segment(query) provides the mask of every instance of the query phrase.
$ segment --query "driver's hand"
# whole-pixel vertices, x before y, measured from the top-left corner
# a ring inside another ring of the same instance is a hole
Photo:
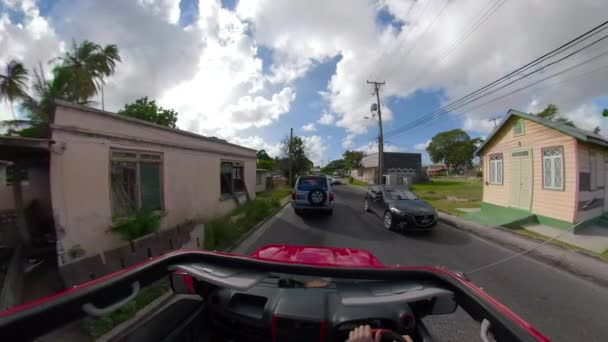
[[[380,334],[376,332],[376,336],[372,340],[372,328],[368,325],[360,326],[352,330],[349,334],[349,338],[346,342],[380,342]]]
[[[349,334],[349,339],[345,342],[379,342],[381,337],[381,333],[376,333],[372,340],[372,328],[368,325],[360,326],[352,330]],[[414,342],[408,335],[403,335],[403,341],[408,342]],[[394,342],[400,342],[399,340]]]

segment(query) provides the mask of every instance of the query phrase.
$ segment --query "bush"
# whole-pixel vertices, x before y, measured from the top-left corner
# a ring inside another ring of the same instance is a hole
[[[149,234],[157,232],[160,228],[161,220],[164,214],[158,212],[147,210],[139,210],[134,215],[115,219],[112,226],[111,225],[110,230],[117,233],[125,240],[130,241]]]

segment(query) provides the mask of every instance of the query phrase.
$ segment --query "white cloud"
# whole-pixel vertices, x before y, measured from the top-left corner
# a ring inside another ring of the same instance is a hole
[[[332,125],[335,121],[335,116],[329,113],[323,113],[321,117],[317,122],[318,123],[322,125]]]
[[[446,58],[434,63],[434,58],[454,41],[483,7],[478,0],[466,0],[449,3],[436,25],[429,26],[445,2],[441,0],[418,1],[406,18],[412,1],[386,0],[367,2],[310,0],[306,2],[239,1],[238,11],[240,16],[253,22],[255,39],[275,50],[275,54],[287,56],[278,61],[277,69],[298,70],[295,74],[301,74],[302,62],[299,68],[291,66],[296,61],[323,61],[336,56],[340,57],[324,95],[330,110],[338,116],[336,126],[345,128],[347,133],[362,134],[376,123],[361,118],[369,114],[369,106],[373,101],[367,79],[386,81],[381,93],[383,97],[395,96],[404,98],[419,90],[432,91],[443,90],[443,104],[452,101],[494,80],[589,29],[589,23],[602,22],[606,7],[606,2],[594,0],[573,1],[566,0],[552,1],[550,5],[543,1],[506,2],[497,12]],[[463,124],[476,131],[489,132],[494,124],[487,123],[488,113],[503,113],[510,108],[524,108],[534,98],[559,105],[564,112],[573,111],[608,92],[608,84],[599,72],[574,80],[562,81],[571,75],[565,74],[550,82],[478,108],[472,109],[476,103],[461,109],[464,116]],[[382,8],[389,10],[403,26],[400,31],[390,25],[378,26],[376,19],[377,11]],[[408,117],[396,117],[400,122],[407,123],[426,113],[408,113]],[[383,108],[383,119],[391,120],[394,114]],[[598,67],[599,61],[580,70],[588,70]],[[548,74],[530,78],[530,82]],[[501,91],[490,98],[506,93]],[[345,139],[346,146],[353,139]],[[547,19],[539,22],[539,16]],[[568,25],[562,25],[567,18]]]
[[[258,150],[264,149],[271,157],[278,157],[281,153],[281,143],[274,143],[276,144],[269,143],[259,136],[241,137],[236,136],[228,138],[229,142],[251,148]]]
[[[431,141],[431,139],[430,139],[425,142],[416,144],[414,145],[414,149],[420,151],[426,151],[426,148],[430,145]]]
[[[314,125],[312,122],[302,126],[302,130],[306,132],[312,132],[316,131],[315,123]]]
[[[345,136],[342,141],[342,147],[345,149],[351,149],[354,145],[355,134],[350,133]]]
[[[306,137],[302,137],[304,146],[305,152],[309,160],[313,161],[314,165],[321,165],[321,163],[324,159],[324,155],[327,148],[327,146],[321,137],[316,135]]]
[[[480,119],[472,117],[465,117],[463,124],[463,129],[466,131],[471,131],[479,133],[488,133],[492,132],[495,126],[494,122],[486,118]],[[500,125],[500,119],[496,121],[496,125]]]

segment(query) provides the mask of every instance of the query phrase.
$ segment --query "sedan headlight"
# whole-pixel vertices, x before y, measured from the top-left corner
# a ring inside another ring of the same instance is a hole
[[[399,215],[403,214],[404,213],[400,210],[394,207],[392,207],[390,208],[391,212],[392,212]]]

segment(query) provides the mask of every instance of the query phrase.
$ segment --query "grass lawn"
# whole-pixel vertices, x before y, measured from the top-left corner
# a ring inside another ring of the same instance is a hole
[[[411,188],[420,198],[428,202],[436,208],[441,211],[456,215],[460,215],[464,213],[455,208],[479,208],[482,197],[482,184],[481,179],[473,179],[449,177],[438,177],[430,180],[429,182],[414,184]]]
[[[367,183],[356,179],[351,177],[350,179],[349,177],[349,184],[355,186],[363,187],[367,188],[368,186],[368,184]]]
[[[208,250],[223,250],[229,247],[256,225],[271,215],[276,210],[280,207],[280,201],[291,194],[291,189],[286,187],[271,190],[257,195],[255,200],[249,202],[233,210],[224,216],[218,217],[212,220],[205,225],[205,244],[204,248]]]

